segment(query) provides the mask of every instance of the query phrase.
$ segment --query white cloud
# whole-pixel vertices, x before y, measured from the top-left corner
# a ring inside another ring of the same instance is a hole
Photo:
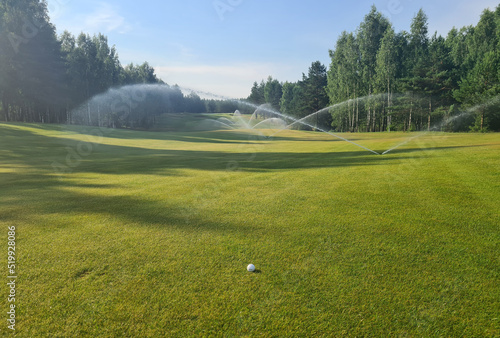
[[[166,82],[171,85],[177,84],[181,87],[215,94],[221,96],[235,98],[243,98],[249,96],[253,82],[265,79],[270,75],[282,81],[291,77],[289,73],[296,67],[280,64],[280,65],[269,63],[240,63],[229,65],[196,65],[188,66],[184,65],[171,67],[167,66],[155,66],[156,74]],[[291,80],[296,81],[293,77]]]
[[[166,44],[168,44],[174,52],[173,53],[178,59],[184,61],[184,62],[189,61],[193,61],[197,59],[197,55],[195,53],[194,49],[183,44],[184,43],[176,42],[170,42]]]
[[[58,20],[66,14],[67,14],[68,6],[68,1],[64,0],[65,1],[57,0],[47,0],[47,5],[49,12],[51,20]]]
[[[90,31],[103,31],[107,33],[114,31],[116,31],[123,34],[129,32],[132,28],[132,26],[126,22],[125,18],[119,14],[116,8],[111,5],[107,3],[100,3],[94,12],[88,15],[84,19],[84,26]]]
[[[96,4],[91,7],[90,11],[85,10],[90,6],[83,8],[71,7],[69,0],[52,0],[48,3],[52,22],[56,25],[59,33],[66,29],[75,35],[77,35],[81,32],[92,34],[101,33],[107,34],[113,32],[124,34],[132,31],[133,27],[123,16],[119,14],[119,10],[114,6],[108,3],[102,2]],[[69,2],[69,4],[59,4],[63,2]]]
[[[197,75],[220,76],[228,76],[241,78],[245,79],[249,79],[254,78],[264,69],[270,68],[264,65],[250,64],[242,64],[240,65],[217,66],[205,65],[184,66],[176,67],[160,67],[157,69],[170,74],[193,74]]]

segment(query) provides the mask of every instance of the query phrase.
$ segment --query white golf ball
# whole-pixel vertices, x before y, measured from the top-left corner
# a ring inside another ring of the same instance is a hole
[[[250,272],[254,272],[255,270],[255,266],[253,264],[249,264],[247,267],[247,270]]]

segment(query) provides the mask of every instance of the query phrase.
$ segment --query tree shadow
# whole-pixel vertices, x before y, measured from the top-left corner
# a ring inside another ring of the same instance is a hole
[[[73,139],[36,134],[28,130],[15,130],[0,126],[0,133],[3,146],[0,152],[0,161],[14,165],[40,170],[49,173],[62,174],[75,172],[105,174],[142,174],[179,175],[179,169],[189,169],[215,171],[235,170],[253,172],[262,172],[276,170],[287,170],[357,166],[379,165],[406,159],[400,156],[378,156],[364,150],[321,152],[274,152],[264,151],[267,143],[249,144],[247,149],[244,144],[240,146],[241,151],[193,150],[165,149],[151,149],[138,147],[86,142]],[[390,153],[400,155],[416,151],[412,148],[399,148]],[[197,134],[199,138],[207,143],[212,142]],[[449,146],[437,149],[449,149]]]
[[[261,172],[315,168],[333,168],[341,166],[375,165],[386,159],[360,152],[303,153],[285,152],[267,152],[262,148],[255,152],[237,151],[233,152],[212,150],[208,151],[197,150],[147,149],[130,146],[111,145],[87,142],[50,135],[43,135],[28,129],[0,126],[0,200],[3,210],[2,219],[16,219],[23,211],[24,206],[30,205],[31,211],[26,215],[45,215],[71,213],[87,213],[120,218],[125,223],[144,224],[157,227],[176,227],[184,229],[215,231],[252,231],[242,225],[220,224],[215,220],[205,219],[201,208],[195,203],[185,206],[179,205],[168,199],[161,201],[140,196],[124,195],[112,195],[112,189],[123,193],[118,180],[101,184],[99,179],[93,182],[91,176],[86,175],[84,179],[77,179],[73,174],[149,175],[168,176],[185,175],[184,169],[204,171],[228,172],[236,170],[243,172]],[[45,130],[58,130],[56,126],[44,126]]]
[[[342,142],[343,140],[327,134],[323,132],[301,131],[305,136],[295,136],[291,137],[276,135],[273,134],[267,135],[260,130],[247,129],[225,130],[201,131],[184,131],[180,132],[170,131],[149,131],[129,129],[117,129],[93,126],[49,124],[31,124],[9,123],[13,125],[28,126],[31,128],[48,131],[67,132],[95,137],[100,136],[117,139],[137,140],[141,139],[174,141],[204,143],[246,143],[278,141],[292,141],[301,142],[305,141],[316,142],[335,141]],[[330,140],[319,139],[315,136],[324,134],[330,137]],[[353,137],[349,141],[356,141],[358,138]]]
[[[458,149],[476,148],[480,148],[484,146],[479,144],[478,144],[475,144],[471,145],[449,146],[439,146],[419,147],[415,147],[397,148],[381,156],[396,155],[401,154],[420,153],[439,150],[440,151]],[[383,153],[385,150],[381,151],[379,153]]]
[[[2,190],[0,197],[2,208],[8,211],[2,213],[0,220],[9,222],[14,221],[22,214],[23,205],[30,205],[30,211],[22,217],[37,217],[32,222],[37,222],[40,217],[53,215],[54,222],[52,226],[65,226],[69,224],[57,224],[60,215],[71,214],[97,215],[103,218],[111,217],[118,220],[120,224],[127,225],[153,227],[158,229],[171,228],[198,232],[203,231],[213,232],[236,231],[248,234],[254,230],[249,226],[238,224],[222,223],[206,217],[203,211],[195,205],[187,206],[176,204],[169,200],[153,200],[130,195],[106,195],[110,185],[104,184],[92,184],[91,189],[103,189],[102,193],[95,191],[91,193],[86,190],[73,188],[89,188],[88,184],[80,184],[73,181],[58,179],[52,175],[39,175],[37,184],[28,175],[9,173],[10,174],[0,173],[1,182],[16,182],[15,186],[8,187],[5,183],[0,183]],[[40,193],[48,198],[40,198]],[[28,193],[33,190],[33,194]]]
[[[128,195],[107,195],[94,190],[120,188],[116,183],[94,183],[88,178],[79,182],[69,174],[80,173],[124,175],[144,175],[172,176],[185,175],[183,169],[224,172],[236,171],[243,172],[266,172],[287,171],[320,168],[331,168],[382,165],[400,162],[413,157],[405,155],[413,152],[427,150],[419,148],[398,148],[393,151],[391,156],[378,156],[362,150],[343,152],[316,153],[312,152],[271,152],[262,150],[243,152],[160,149],[147,149],[135,147],[92,143],[63,138],[65,143],[61,145],[61,138],[34,133],[28,130],[7,128],[0,125],[0,199],[3,208],[9,212],[2,214],[1,219],[15,218],[25,205],[32,204],[38,214],[59,214],[69,212],[109,215],[120,218],[125,222],[144,224],[157,227],[176,227],[184,229],[215,231],[230,231],[235,230],[247,232],[253,231],[240,225],[220,224],[216,220],[205,219],[199,207],[177,205],[167,200],[161,201]],[[434,147],[433,151],[478,146],[456,146]],[[40,195],[50,197],[45,201],[40,202]],[[78,153],[81,149],[86,149],[85,153]]]

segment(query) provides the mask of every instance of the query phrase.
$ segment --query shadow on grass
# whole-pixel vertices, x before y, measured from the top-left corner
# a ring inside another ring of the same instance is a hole
[[[403,154],[416,153],[423,152],[439,150],[440,151],[457,149],[476,148],[480,148],[485,146],[480,144],[476,144],[475,145],[471,145],[449,146],[433,146],[417,148],[413,147],[409,148],[397,148],[393,150],[382,156],[385,156]],[[381,153],[385,151],[380,151]]]
[[[433,150],[445,150],[457,148],[474,147],[479,145],[434,147],[430,149],[414,148],[399,148],[392,151],[387,155],[378,156],[362,150],[335,152],[270,152],[262,151],[266,144],[261,143],[257,146],[250,144],[245,149],[245,144],[235,149],[243,149],[237,152],[166,149],[153,149],[85,142],[72,139],[40,135],[27,130],[9,128],[0,124],[0,164],[6,164],[49,173],[56,173],[63,167],[62,173],[76,172],[104,174],[142,174],[179,175],[179,169],[188,169],[218,171],[232,171],[263,172],[268,171],[379,165],[411,158],[403,155],[420,151]],[[201,134],[195,134],[199,142],[211,143]],[[47,130],[57,130],[60,126],[51,125],[39,127]],[[145,134],[136,132],[119,132],[126,135]],[[232,134],[221,133],[229,138]]]
[[[167,132],[159,131],[150,131],[127,129],[116,129],[92,126],[68,125],[46,124],[31,124],[11,123],[11,125],[25,126],[46,131],[67,132],[78,134],[86,135],[94,137],[98,135],[108,138],[132,140],[139,140],[143,139],[187,142],[204,143],[229,143],[242,144],[240,143],[250,144],[263,141],[307,141],[313,138],[281,137],[278,136],[270,138],[255,130],[225,130],[203,131],[187,131],[177,132],[171,131]]]
[[[25,126],[42,130],[49,131],[69,132],[79,134],[94,136],[98,134],[108,138],[136,140],[143,139],[173,141],[207,143],[234,143],[238,144],[242,143],[251,144],[256,141],[263,142],[269,141],[324,142],[328,141],[343,142],[344,141],[326,133],[317,131],[294,131],[302,133],[304,136],[292,136],[294,137],[281,136],[279,131],[275,134],[269,130],[262,131],[250,129],[222,130],[206,131],[183,131],[179,132],[171,131],[157,131],[153,130],[149,131],[129,129],[116,129],[92,126],[48,124],[37,124],[9,123],[13,125]],[[350,141],[364,140],[356,137],[353,134],[348,137]],[[322,134],[326,135],[327,139],[318,139],[317,136]],[[266,136],[267,132],[271,135]],[[286,129],[283,131],[290,131]]]
[[[231,231],[236,229],[244,233],[253,231],[240,225],[223,224],[204,218],[201,209],[194,205],[184,206],[165,201],[152,200],[130,195],[112,195],[87,189],[111,189],[116,188],[123,193],[119,186],[111,184],[94,184],[87,180],[81,184],[62,173],[59,177],[53,166],[54,162],[66,165],[71,173],[85,173],[127,175],[137,175],[146,174],[162,176],[173,176],[182,174],[178,169],[193,169],[203,171],[220,171],[237,170],[241,172],[262,172],[284,170],[297,170],[315,168],[332,168],[389,164],[394,160],[396,164],[407,158],[405,154],[426,149],[414,148],[397,149],[389,156],[377,156],[361,150],[346,152],[315,153],[311,152],[233,152],[159,149],[147,149],[132,147],[89,143],[68,139],[62,139],[66,144],[61,144],[61,138],[41,135],[25,129],[15,129],[0,125],[0,201],[3,211],[1,218],[6,220],[17,217],[26,204],[37,211],[33,214],[90,213],[121,218],[124,223],[145,224],[152,226],[211,231]],[[74,157],[79,146],[90,149],[87,156]],[[432,150],[445,150],[464,146],[432,148]],[[58,126],[42,126],[48,130],[58,131]],[[195,136],[204,139],[201,132]]]
[[[386,158],[378,157],[363,151],[321,153],[307,152],[303,153],[287,152],[262,152],[251,145],[238,152],[161,149],[150,149],[85,142],[66,138],[53,137],[41,135],[25,130],[16,130],[0,126],[0,140],[3,146],[0,152],[0,160],[5,163],[14,164],[34,169],[54,172],[53,163],[57,163],[68,168],[67,172],[85,172],[117,174],[174,174],[176,169],[219,170],[228,170],[228,164],[237,165],[236,169],[243,171],[262,171],[282,169],[297,169],[377,164],[386,161]],[[197,134],[201,141],[212,142]]]
[[[51,226],[67,226],[68,224],[57,224],[62,215],[85,215],[84,222],[90,214],[105,219],[110,217],[115,219],[124,226],[136,225],[160,228],[174,228],[191,231],[226,232],[237,231],[248,235],[253,229],[247,226],[222,223],[204,217],[204,213],[196,205],[186,206],[175,204],[168,200],[152,200],[137,196],[109,194],[109,185],[91,185],[92,189],[103,189],[102,194],[98,191],[88,192],[80,188],[89,188],[88,184],[80,184],[66,180],[61,180],[51,175],[37,175],[38,181],[28,175],[8,173],[1,173],[0,178],[0,186],[1,190],[0,197],[2,213],[0,217],[2,221],[10,222],[22,217],[33,217],[32,223],[37,224],[40,216],[51,216],[54,221]],[[23,211],[25,205],[29,205],[29,212]],[[124,189],[116,191],[123,193]]]

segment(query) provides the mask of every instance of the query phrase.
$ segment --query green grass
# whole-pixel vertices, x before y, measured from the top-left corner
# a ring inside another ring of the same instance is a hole
[[[158,117],[153,130],[160,131],[169,131],[190,130],[194,129],[193,127],[197,126],[203,121],[207,119],[216,118],[215,116],[210,116],[209,114],[175,113],[165,113]]]
[[[233,114],[213,113],[194,114],[192,113],[166,113],[159,116],[155,122],[155,125],[150,129],[153,131],[193,131],[195,130],[200,131],[217,129],[220,125],[207,122],[208,121],[216,120],[220,118],[231,118]],[[244,118],[248,119],[249,117],[245,116]]]
[[[381,157],[325,134],[285,130],[270,140],[245,132],[160,133],[35,124],[0,124],[0,225],[7,257],[7,226],[17,227],[18,286],[16,334],[21,337],[68,336],[108,337],[261,336],[400,336],[405,337],[500,336],[500,230],[500,135],[428,133]],[[381,153],[415,134],[384,133],[342,135]],[[5,267],[1,293],[8,295]],[[248,263],[256,264],[257,274],[245,271]],[[8,305],[5,295],[1,303],[5,319]],[[5,320],[0,332],[8,333]]]

